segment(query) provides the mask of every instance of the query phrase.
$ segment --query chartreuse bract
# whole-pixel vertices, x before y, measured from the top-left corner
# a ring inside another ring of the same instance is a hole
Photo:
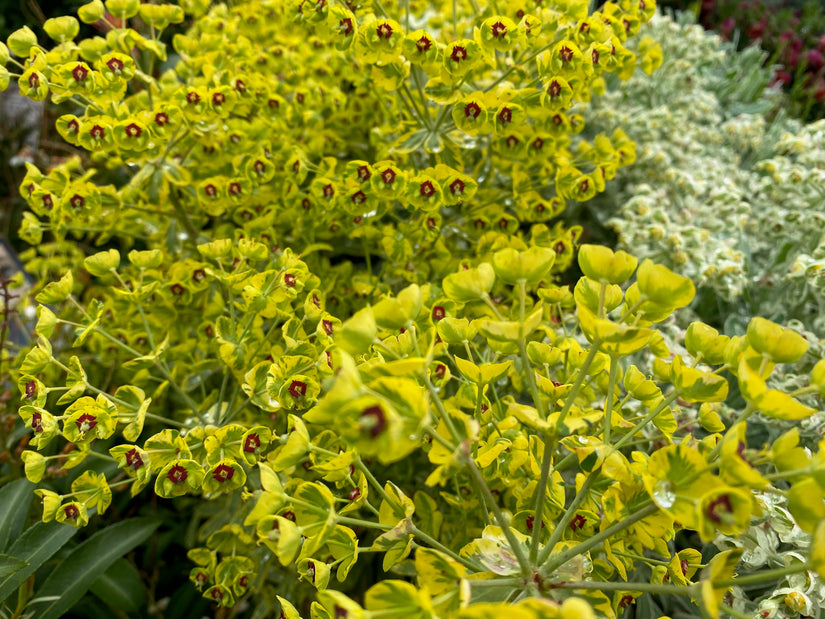
[[[294,617],[488,617],[505,612],[522,617],[615,617],[643,593],[677,593],[718,615],[736,568],[737,552],[720,554],[704,567],[697,551],[672,549],[677,530],[694,529],[703,540],[743,531],[760,510],[754,491],[787,489],[793,516],[812,533],[822,515],[819,455],[796,447],[792,434],[771,450],[747,443],[744,430],[752,414],[795,420],[814,410],[768,382],[775,364],[793,364],[805,351],[798,334],[766,321],[722,345],[709,327],[695,326],[683,350],[664,338],[658,325],[694,297],[693,283],[662,266],[588,244],[578,256],[583,276],[572,290],[553,282],[572,262],[583,229],[558,221],[567,201],[588,201],[635,155],[635,144],[620,130],[591,136],[586,127],[587,101],[605,89],[605,76],[653,69],[661,56],[649,41],[636,56],[624,44],[656,10],[653,1],[608,3],[592,15],[584,1],[499,5],[409,3],[400,8],[332,2],[269,1],[209,7],[206,2],[150,5],[133,0],[93,1],[78,10],[78,20],[104,28],[104,35],[76,41],[80,25],[74,16],[47,21],[45,47],[28,28],[16,31],[2,50],[5,77],[17,80],[25,96],[62,104],[56,130],[79,153],[44,171],[30,165],[19,190],[29,205],[20,235],[37,246],[24,255],[29,270],[44,281],[37,293],[34,343],[19,359],[20,416],[33,437],[23,457],[29,478],[42,484],[43,518],[80,526],[108,510],[114,491],[218,506],[190,552],[192,581],[214,604]],[[734,383],[747,403],[733,418],[717,413]],[[807,560],[787,567],[787,573],[820,570],[821,535]],[[103,458],[119,468],[106,476],[90,466]],[[83,470],[69,485],[59,485],[60,470]],[[170,41],[163,31],[183,22]],[[818,369],[810,390],[821,390]]]

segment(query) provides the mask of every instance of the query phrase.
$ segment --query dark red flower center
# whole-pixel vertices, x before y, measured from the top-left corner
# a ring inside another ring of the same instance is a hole
[[[336,192],[331,184],[328,184],[323,187],[323,196],[328,199],[332,198]]]
[[[349,500],[354,501],[355,501],[361,497],[361,492],[360,488],[353,488],[355,489],[351,490],[349,494],[348,493]]]
[[[42,415],[38,412],[34,412],[31,419],[31,427],[35,432],[39,433],[43,431],[42,422]]]
[[[294,287],[296,283],[296,279],[295,275],[288,273],[284,275],[284,281],[286,285],[290,287]]]
[[[455,46],[452,51],[450,56],[453,61],[458,63],[466,59],[468,55],[466,49],[462,46]]]
[[[174,295],[179,296],[183,295],[185,293],[185,289],[183,285],[179,283],[178,283],[171,285],[170,290]]]
[[[559,114],[557,114],[552,117],[552,121],[554,125],[559,126],[563,125],[563,117]]]
[[[382,172],[381,177],[383,181],[387,186],[393,183],[396,177],[396,172],[391,169],[387,169]]]
[[[498,121],[503,125],[509,124],[512,120],[512,113],[511,109],[507,107],[503,107],[497,116]]]
[[[73,119],[67,123],[67,129],[76,134],[77,133],[79,132],[79,124],[77,120]]]
[[[552,98],[556,98],[560,96],[562,89],[561,84],[557,80],[553,80],[548,87],[547,90],[548,95]]]
[[[625,608],[629,606],[629,605],[633,603],[634,599],[632,595],[627,594],[622,597],[620,601],[619,606],[621,608]]]
[[[137,470],[144,465],[143,459],[135,447],[125,454],[126,461],[126,465],[134,469],[132,470]]]
[[[475,102],[471,102],[466,104],[464,109],[465,117],[473,119],[477,118],[481,114],[481,109],[479,105]]]
[[[225,102],[226,98],[224,94],[220,92],[215,92],[212,97],[212,104],[215,106],[221,106]]]
[[[495,38],[499,38],[504,37],[507,33],[507,28],[503,23],[499,21],[492,25],[492,34]]]
[[[81,515],[77,506],[73,504],[68,505],[64,506],[64,515],[67,520],[76,520]]]
[[[178,464],[173,466],[167,473],[167,479],[174,484],[178,484],[182,483],[188,478],[188,473],[184,466]]]
[[[367,180],[371,177],[371,173],[369,167],[365,165],[361,165],[357,170],[357,176],[359,180],[363,182]]]
[[[236,79],[235,82],[235,90],[240,93],[242,93],[246,91],[246,87],[244,81],[240,79]]]
[[[295,380],[290,383],[290,385],[288,389],[291,396],[297,399],[306,395],[307,388],[307,384],[302,381]]]
[[[351,201],[355,204],[360,204],[366,201],[366,195],[363,191],[359,190],[351,196]]]
[[[250,433],[246,438],[244,442],[243,451],[246,453],[255,453],[261,444],[259,435],[255,433]]]
[[[572,61],[574,54],[572,49],[564,45],[559,51],[559,57],[561,58],[562,62],[566,63]]]
[[[435,190],[433,185],[431,181],[428,180],[421,183],[419,192],[421,196],[428,198],[435,194]]]
[[[722,522],[722,518],[723,514],[729,514],[733,512],[733,508],[728,494],[722,494],[709,503],[706,510],[706,514],[713,522],[718,523]]]
[[[35,380],[27,381],[25,388],[26,398],[31,399],[36,395],[37,390]],[[39,413],[34,413],[37,414],[39,418]]]
[[[99,125],[94,125],[90,131],[91,137],[96,140],[102,140],[105,135],[105,129]]]
[[[586,523],[586,519],[581,514],[577,514],[573,519],[569,525],[571,529],[575,531],[583,528]]]
[[[541,150],[543,147],[544,143],[543,139],[537,137],[532,143],[531,145],[534,150]]]
[[[91,430],[96,426],[97,422],[96,416],[87,413],[80,416],[75,422],[80,432],[87,432]]]
[[[438,321],[442,319],[446,316],[446,312],[443,306],[438,305],[433,307],[432,312],[432,316],[433,320]]]
[[[74,194],[70,199],[70,203],[73,208],[78,209],[82,208],[85,204],[85,198],[78,194]]]
[[[322,326],[324,330],[327,334],[331,336],[333,332],[333,325],[331,321],[329,320],[323,320],[322,322]]]
[[[124,67],[123,63],[120,59],[116,58],[111,58],[106,64],[109,69],[113,72],[117,74],[121,73]]]
[[[600,55],[598,50],[594,48],[591,53],[592,63],[594,65],[598,65]]]
[[[219,464],[213,473],[213,479],[220,483],[223,483],[232,479],[235,471],[234,468],[226,464]]]
[[[462,195],[465,189],[465,183],[459,179],[455,179],[449,186],[450,191],[454,195]]]
[[[431,39],[426,36],[423,36],[416,41],[416,47],[419,53],[423,53],[430,49],[432,43]]]
[[[352,33],[353,29],[352,20],[349,18],[345,18],[339,21],[339,30],[344,36],[348,36]]]
[[[193,91],[189,91],[186,95],[186,100],[189,104],[194,105],[200,102],[200,95]]]
[[[231,182],[228,187],[228,192],[232,195],[237,196],[241,194],[242,190],[241,185],[237,182]]]
[[[140,137],[142,133],[142,129],[135,123],[131,123],[124,128],[125,132],[127,136],[132,137]]]
[[[589,180],[587,179],[583,179],[579,185],[579,189],[581,193],[585,193],[588,191],[589,187]]]
[[[217,196],[217,189],[212,183],[208,184],[204,187],[204,192],[208,197],[213,198]]]
[[[77,65],[72,71],[72,75],[74,79],[78,82],[83,82],[87,78],[88,74],[88,69],[81,65]]]
[[[437,223],[435,219],[432,217],[428,217],[426,221],[426,223],[427,227],[431,230],[435,229],[437,227]]]
[[[514,148],[518,145],[520,141],[516,136],[512,135],[511,135],[506,138],[506,145],[510,148]]]
[[[556,243],[554,247],[554,251],[558,254],[562,254],[565,250],[565,244],[561,241],[560,241]]]
[[[446,370],[446,365],[439,363],[436,367],[435,371],[435,375],[439,378],[443,378],[445,376]]]
[[[169,118],[167,114],[163,112],[158,112],[154,117],[154,121],[158,126],[162,127],[169,124]]]
[[[376,32],[379,38],[388,39],[392,36],[393,32],[392,28],[388,23],[382,23],[378,25]]]
[[[386,423],[386,418],[384,412],[379,405],[375,405],[364,410],[359,417],[359,425],[362,431],[368,433],[371,437],[375,438],[385,429]]]

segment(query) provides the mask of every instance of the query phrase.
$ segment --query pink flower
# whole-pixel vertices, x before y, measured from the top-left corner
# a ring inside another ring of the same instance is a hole
[[[816,49],[811,49],[806,52],[807,69],[810,71],[816,72],[825,65],[825,59],[820,51]]]

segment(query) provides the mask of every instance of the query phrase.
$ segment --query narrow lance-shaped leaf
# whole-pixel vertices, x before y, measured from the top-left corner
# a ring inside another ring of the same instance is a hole
[[[97,579],[112,563],[147,539],[159,525],[159,521],[148,519],[130,519],[113,525],[101,530],[72,551],[51,573],[37,591],[34,598],[29,602],[29,609],[34,612],[33,617],[37,619],[56,618],[67,612],[84,594]]]

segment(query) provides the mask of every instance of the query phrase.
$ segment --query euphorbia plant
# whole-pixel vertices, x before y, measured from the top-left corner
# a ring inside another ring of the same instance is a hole
[[[31,206],[20,234],[39,246],[27,255],[29,270],[50,282],[37,293],[35,344],[20,358],[17,379],[32,447],[23,456],[29,478],[42,484],[43,518],[80,526],[107,510],[119,488],[180,502],[196,496],[212,508],[193,549],[191,578],[207,598],[226,608],[252,599],[261,613],[273,612],[277,593],[284,617],[307,611],[318,617],[491,615],[509,600],[526,616],[613,616],[643,592],[690,594],[716,613],[735,568],[736,551],[719,555],[694,585],[699,553],[669,547],[677,527],[736,535],[756,511],[753,479],[724,473],[739,469],[741,419],[723,434],[712,404],[727,397],[726,370],[738,376],[753,412],[808,414],[784,393],[759,386],[777,358],[771,342],[795,339],[765,323],[718,354],[719,342],[705,333],[690,355],[655,364],[656,380],[626,361],[644,349],[664,360],[669,352],[655,325],[694,296],[691,282],[646,260],[631,287],[621,288],[636,270],[635,258],[588,246],[578,260],[584,275],[572,293],[552,280],[571,263],[582,228],[554,222],[568,200],[587,201],[636,155],[623,132],[587,136],[583,113],[590,95],[603,89],[603,72],[631,76],[638,58],[622,44],[653,14],[653,2],[610,3],[589,15],[586,2],[498,7],[409,5],[395,18],[382,6],[272,1],[213,7],[194,1],[177,6],[110,0],[82,6],[79,18],[109,31],[75,45],[78,23],[69,17],[46,24],[55,47],[43,49],[26,28],[8,39],[14,59],[2,57],[28,96],[76,105],[56,122],[59,133],[82,153],[44,172],[31,166],[20,190]],[[799,481],[790,488],[792,511],[809,530],[820,516],[811,486]],[[712,436],[695,436],[676,424],[677,401],[681,422],[696,401]],[[192,15],[192,29],[173,38],[176,60],[169,58],[159,32]],[[800,466],[780,470],[776,480],[818,468],[817,454],[800,461],[791,436],[784,444]],[[373,551],[395,578],[375,583],[365,568]],[[647,39],[638,64],[652,71],[661,57]],[[786,573],[819,568],[817,545],[812,560],[788,567]],[[62,483],[59,472],[76,468],[83,472]],[[771,467],[779,454],[753,462]],[[635,569],[645,582],[624,582]]]

